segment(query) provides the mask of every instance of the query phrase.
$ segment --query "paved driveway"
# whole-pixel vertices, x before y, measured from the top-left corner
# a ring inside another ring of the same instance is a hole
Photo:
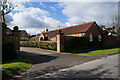
[[[48,73],[41,76],[36,77],[36,79],[43,78],[107,78],[107,80],[111,80],[109,79],[112,78],[112,80],[118,80],[119,77],[117,76],[119,76],[118,71],[119,71],[118,67],[119,65],[120,66],[119,64],[118,66],[118,58],[118,54],[114,55],[105,57],[103,57],[100,59],[98,59],[91,61],[78,65],[74,66],[69,68],[61,69],[52,73]]]
[[[53,72],[60,69],[67,68],[77,65],[93,60],[100,58],[100,56],[83,56],[72,54],[61,54],[57,53],[54,51],[49,51],[37,48],[23,48],[22,46],[21,51],[19,54],[24,56],[26,58],[31,60],[33,64],[33,66],[25,72],[20,74],[21,75],[17,75],[13,77],[14,79],[25,80],[32,80],[39,76],[43,75],[44,74]]]

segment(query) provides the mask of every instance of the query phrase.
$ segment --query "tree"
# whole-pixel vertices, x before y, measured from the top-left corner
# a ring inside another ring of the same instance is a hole
[[[1,18],[1,22],[5,23],[5,19],[4,16],[12,11],[17,5],[14,6],[10,0],[1,0],[0,2],[0,6]]]
[[[119,35],[120,27],[118,24],[118,17],[116,16],[112,18],[112,27],[114,32],[118,35]]]

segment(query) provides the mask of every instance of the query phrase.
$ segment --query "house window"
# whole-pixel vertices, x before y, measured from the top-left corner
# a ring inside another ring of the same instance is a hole
[[[93,37],[91,33],[89,36],[90,38],[90,42],[94,41],[93,40]]]
[[[100,43],[102,37],[100,36],[102,35],[98,35],[98,39]]]

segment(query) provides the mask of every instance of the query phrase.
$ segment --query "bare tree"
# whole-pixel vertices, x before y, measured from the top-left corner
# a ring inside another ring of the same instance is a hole
[[[112,23],[115,28],[119,27],[118,26],[118,17],[114,17],[113,19],[112,17]]]
[[[5,23],[5,19],[4,16],[12,11],[17,5],[14,6],[10,0],[1,0],[0,2],[0,6],[1,18],[1,22]]]
[[[118,35],[119,35],[120,27],[118,24],[118,16],[114,16],[112,19],[112,27],[114,32]]]

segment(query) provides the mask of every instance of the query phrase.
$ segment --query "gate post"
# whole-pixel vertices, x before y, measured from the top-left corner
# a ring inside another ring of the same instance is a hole
[[[20,49],[20,31],[18,30],[18,26],[15,26],[12,31],[13,37],[13,43],[16,50],[19,51]]]
[[[64,35],[63,34],[65,33],[61,33],[61,30],[59,30],[59,34],[58,32],[56,36],[57,38],[57,52],[65,51],[64,50]]]

